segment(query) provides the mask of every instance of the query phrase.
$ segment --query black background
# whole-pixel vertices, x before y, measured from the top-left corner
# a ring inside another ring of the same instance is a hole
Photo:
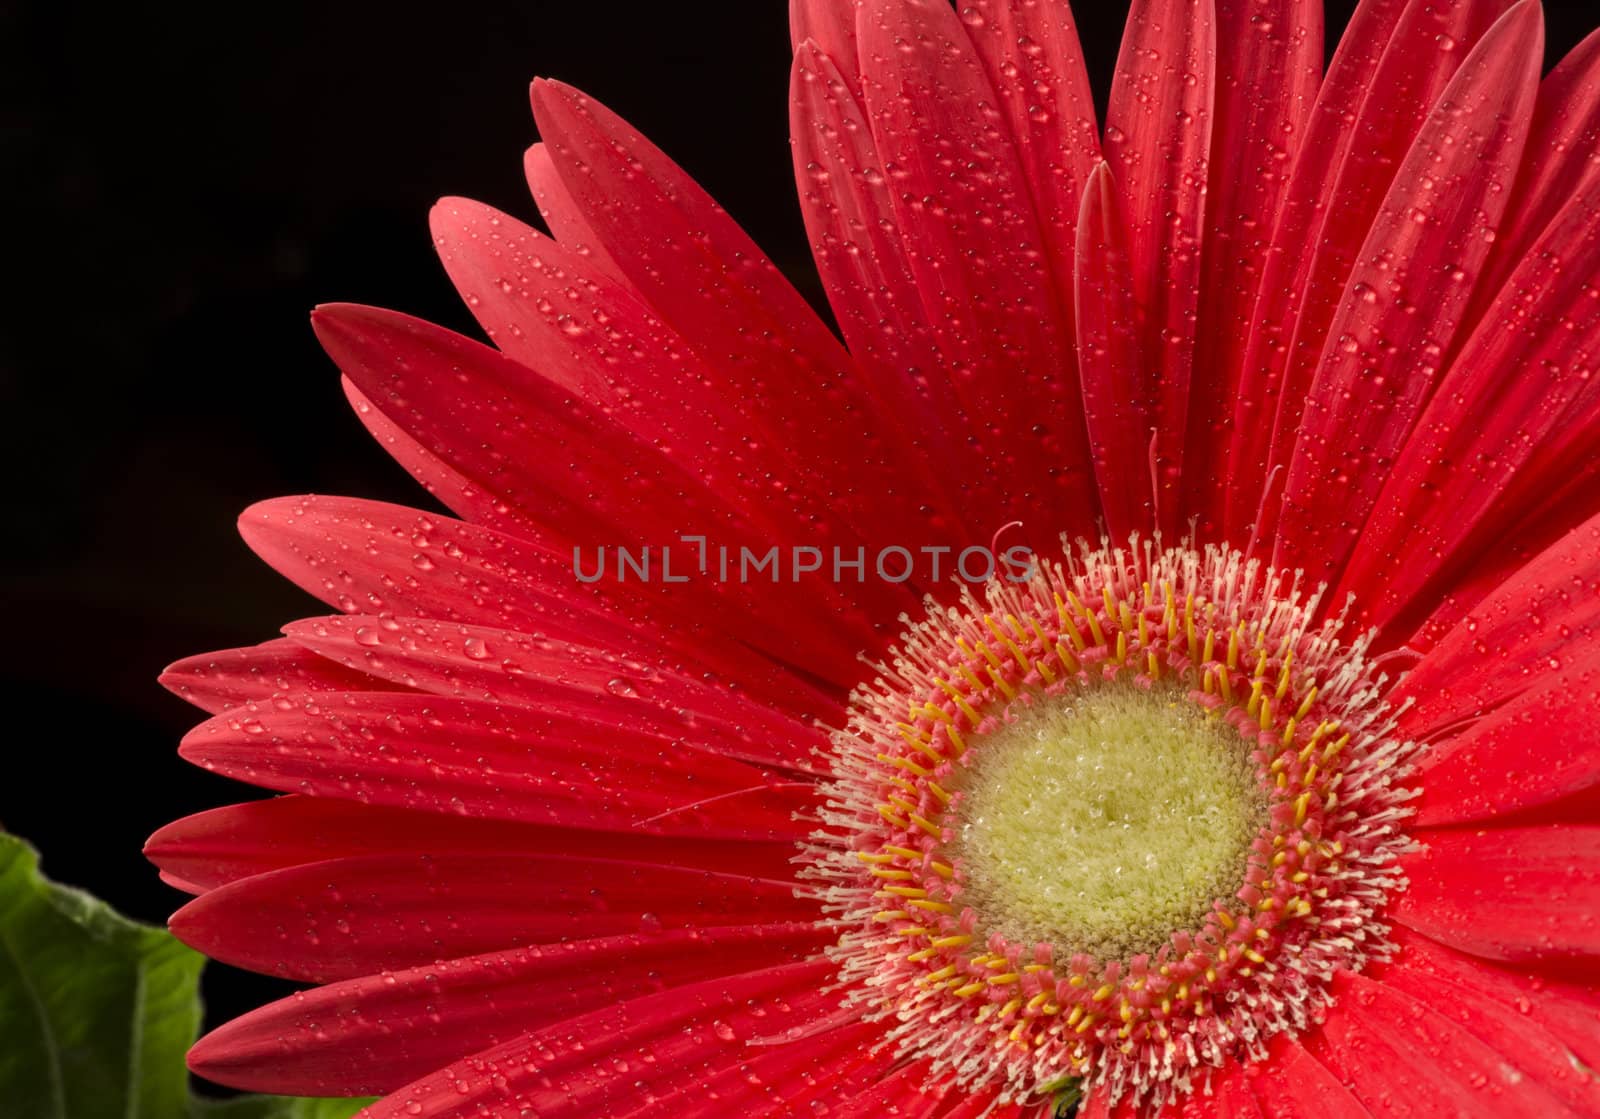
[[[396,307],[469,332],[474,328],[432,255],[425,214],[438,196],[464,193],[531,220],[520,155],[535,138],[525,87],[536,73],[575,83],[630,119],[709,188],[815,302],[819,300],[794,194],[787,140],[788,27],[782,1],[397,5],[363,0],[339,4],[27,6],[0,13],[4,86],[7,296],[0,362],[0,451],[5,461],[0,720],[0,824],[38,844],[52,877],[86,887],[135,917],[160,922],[179,900],[138,854],[144,836],[171,819],[253,793],[180,763],[174,745],[201,716],[154,684],[161,667],[184,655],[269,639],[284,621],[326,610],[253,559],[232,530],[236,513],[259,498],[302,492],[344,493],[426,505],[427,499],[355,422],[304,318],[315,303],[342,299]],[[1078,4],[1092,78],[1103,106],[1127,2]],[[215,966],[207,978],[213,1018],[226,1018],[274,991],[270,984]],[[1547,5],[1549,58],[1565,53],[1600,17],[1595,0]],[[1330,46],[1349,14],[1342,1],[1328,10]]]

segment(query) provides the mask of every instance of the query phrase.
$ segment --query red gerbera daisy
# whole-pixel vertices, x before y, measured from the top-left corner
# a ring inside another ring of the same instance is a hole
[[[1080,1101],[1083,1115],[1285,1118],[1600,1116],[1600,829],[1591,822],[1600,783],[1600,283],[1600,36],[1541,79],[1541,13],[1535,0],[1363,0],[1325,76],[1315,0],[1136,0],[1101,132],[1066,3],[1048,0],[795,0],[792,115],[800,196],[842,345],[729,218],[677,167],[601,105],[563,85],[536,82],[528,177],[551,237],[466,200],[442,201],[432,223],[444,263],[496,349],[387,310],[329,306],[314,321],[365,424],[460,520],[355,499],[289,498],[252,507],[240,527],[266,561],[342,613],[290,624],[281,640],[179,662],[165,682],[214,715],[183,743],[190,761],[288,795],[206,812],[160,831],[148,848],[169,881],[198,895],[172,919],[177,935],[223,961],[319,985],[220,1028],[192,1051],[196,1071],[238,1087],[307,1095],[384,1094],[372,1117],[1046,1116]]]

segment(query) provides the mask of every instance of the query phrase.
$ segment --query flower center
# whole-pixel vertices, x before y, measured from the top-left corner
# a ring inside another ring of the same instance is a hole
[[[834,734],[833,782],[802,872],[841,930],[833,955],[850,999],[865,1017],[883,1021],[896,1052],[968,1087],[998,1086],[1004,1099],[1032,1106],[1096,1083],[1152,1107],[1204,1085],[1211,1068],[1260,1055],[1273,1034],[1305,1029],[1326,1005],[1332,976],[1388,954],[1384,900],[1398,885],[1412,744],[1398,742],[1362,637],[1348,642],[1293,580],[1222,548],[1161,550],[1138,540],[1041,564],[1026,584],[997,579],[955,608],[934,607],[853,698],[849,727]]]
[[[982,916],[988,929],[1014,941],[1048,941],[1058,956],[1083,953],[1110,960],[1158,950],[1175,929],[1197,926],[1216,898],[1232,896],[1244,882],[1251,840],[1265,820],[1266,797],[1258,787],[1247,747],[1236,731],[1171,686],[1142,687],[1118,682],[1034,705],[984,739],[956,788],[962,795],[953,853],[964,870],[967,903]]]

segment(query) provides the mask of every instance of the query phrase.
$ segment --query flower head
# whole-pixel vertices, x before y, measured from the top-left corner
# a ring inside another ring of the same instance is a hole
[[[876,686],[858,692],[853,726],[839,734],[824,830],[810,849],[824,904],[847,929],[833,953],[862,1012],[888,1023],[897,1049],[972,1087],[1001,1086],[1009,1097],[1036,1098],[1053,1085],[1090,1079],[1113,1093],[1162,1101],[1193,1087],[1196,1078],[1322,1016],[1334,976],[1390,956],[1384,903],[1400,887],[1413,743],[1399,741],[1361,641],[1342,644],[1337,619],[1312,628],[1317,600],[1302,601],[1285,579],[1227,549],[1161,551],[1137,541],[1048,566],[1023,588],[998,584],[915,627]]]
[[[314,323],[364,424],[456,517],[325,496],[265,501],[240,521],[252,548],[339,613],[292,623],[276,641],[179,662],[164,680],[213,715],[181,747],[194,763],[284,794],[178,820],[148,846],[169,882],[194,894],[172,929],[218,959],[316,985],[217,1029],[190,1056],[201,1074],[241,1087],[307,1095],[383,1095],[372,1117],[805,1115],[1044,1119],[1076,1105],[1086,1118],[1600,1115],[1600,831],[1590,821],[1600,786],[1600,455],[1600,299],[1600,36],[1541,78],[1542,18],[1534,0],[1365,0],[1323,74],[1320,8],[1310,0],[1136,0],[1102,128],[1066,4],[1046,0],[794,0],[791,119],[801,206],[842,341],[689,177],[602,105],[564,85],[536,81],[528,179],[549,235],[476,203],[448,198],[432,214],[438,253],[493,347],[382,309],[325,306]]]

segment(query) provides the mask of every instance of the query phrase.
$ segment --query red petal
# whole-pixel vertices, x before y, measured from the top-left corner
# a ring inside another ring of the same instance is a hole
[[[1051,1119],[1055,1110],[1046,1102],[1027,1106],[1000,1102],[1001,1089],[991,1088],[973,1091],[935,1075],[926,1060],[900,1066],[897,1071],[853,1092],[839,1093],[844,1098],[825,1112],[829,1119],[883,1119],[887,1116],[903,1119]],[[806,1113],[786,1112],[786,1116]]]
[[[165,871],[161,871],[158,876],[162,882],[182,892],[195,895],[205,892],[204,888],[195,883],[186,880]]]
[[[715,371],[718,388],[727,400],[746,404],[753,430],[743,432],[765,457],[788,465],[791,485],[768,493],[766,502],[816,500],[870,544],[902,544],[926,535],[929,501],[922,478],[908,468],[891,436],[894,418],[885,419],[857,376],[852,360],[804,300],[736,224],[695,182],[643,137],[599,103],[560,83],[539,81],[532,90],[533,110],[558,173],[606,250],[651,307]],[[880,582],[866,591],[893,597],[894,587]]]
[[[881,1078],[894,1059],[882,1050],[883,1026],[840,1014],[837,1019],[845,1024],[825,1024],[802,1031],[795,1044],[772,1044],[764,1038],[743,1049],[714,1054],[699,1076],[689,1077],[639,1102],[637,1107],[608,1113],[638,1119],[669,1115],[676,1119],[725,1119],[731,1106],[742,1119],[794,1119],[802,1115],[833,1116],[839,1101]]]
[[[1600,957],[1600,827],[1509,828],[1471,832],[1419,829],[1412,836],[1422,847],[1401,857],[1410,885],[1390,903],[1394,920],[1445,944],[1485,958],[1513,962]]]
[[[272,870],[356,854],[485,852],[512,853],[535,848],[536,838],[551,831],[503,822],[441,817],[323,798],[286,796],[226,806],[179,819],[155,832],[145,844],[144,854],[165,873],[184,881],[196,895],[230,882]]]
[[[1476,999],[1492,1000],[1515,1011],[1524,1022],[1557,1036],[1589,1068],[1591,1081],[1600,1067],[1600,995],[1591,986],[1555,981],[1547,975],[1523,973],[1451,950],[1404,927],[1391,929],[1391,939],[1403,950],[1396,965],[1473,992]]]
[[[1151,366],[1143,356],[1135,309],[1127,230],[1109,165],[1100,163],[1084,189],[1082,212],[1078,220],[1075,289],[1078,365],[1083,397],[1083,408],[1106,527],[1116,540],[1155,524],[1152,486],[1151,441],[1156,429],[1160,387],[1148,373]]]
[[[1382,969],[1381,983],[1409,996],[1458,1024],[1468,1033],[1526,1073],[1578,1115],[1600,1115],[1600,1080],[1556,1037],[1542,1027],[1540,1020],[1529,1013],[1521,1013],[1484,994],[1483,985],[1469,981],[1464,986],[1432,969],[1415,969],[1408,966],[1409,952],[1396,963]]]
[[[1062,529],[1085,531],[1092,522],[1094,500],[1070,345],[1065,293],[1053,284],[1044,237],[1034,216],[1026,173],[988,77],[953,9],[942,0],[867,0],[857,26],[864,76],[864,101],[878,155],[890,182],[892,208],[927,318],[953,373],[950,387],[968,419],[966,462],[973,467],[959,513],[981,540],[1015,519],[1052,537]]]
[[[796,896],[793,882],[716,873],[698,868],[541,854],[359,855],[282,869],[221,886],[189,902],[169,920],[177,938],[212,957],[254,971],[321,983],[530,945],[652,933],[656,930],[809,921],[820,915],[816,903]]]
[[[240,519],[240,533],[259,556],[299,586],[333,606],[352,613],[389,613],[477,624],[588,645],[665,668],[707,669],[787,709],[833,717],[839,702],[800,677],[747,650],[731,651],[728,642],[698,618],[681,614],[670,599],[657,602],[631,597],[628,584],[586,584],[576,579],[572,563],[516,537],[404,507],[357,499],[306,496],[270,500],[249,508]],[[618,599],[614,604],[601,598],[596,591],[602,585]]]
[[[1414,823],[1427,826],[1483,820],[1547,804],[1600,785],[1600,723],[1593,715],[1600,707],[1600,646],[1587,650],[1588,668],[1552,673],[1548,686],[1526,692],[1426,754],[1416,771],[1421,792]]]
[[[1555,431],[1545,447],[1555,460],[1541,462],[1539,472],[1529,471],[1518,480],[1530,482],[1532,508],[1512,522],[1496,547],[1486,547],[1449,591],[1445,601],[1425,623],[1430,629],[1444,617],[1453,623],[1460,614],[1450,612],[1451,603],[1460,603],[1463,609],[1476,604],[1482,597],[1566,535],[1580,528],[1600,510],[1600,408],[1592,407],[1600,401],[1589,400],[1583,412],[1565,428]],[[1549,496],[1539,497],[1542,485]]]
[[[276,639],[258,645],[198,655],[176,662],[163,671],[159,682],[170,691],[211,714],[219,714],[244,704],[286,693],[341,692],[367,690],[410,690],[401,685],[388,684],[363,672],[346,668],[319,656],[286,639]]]
[[[574,254],[504,214],[464,199],[446,199],[434,208],[431,222],[441,258],[468,306],[503,352],[591,403],[604,403],[608,417],[645,445],[692,457],[699,479],[780,545],[811,544],[824,537],[844,548],[854,541],[835,511],[838,486],[828,490],[807,459],[811,447],[751,437],[769,426],[771,402],[759,395],[730,392],[718,370],[698,359],[687,342],[658,321],[636,297]],[[857,597],[882,599],[881,616],[892,617],[915,603],[913,592],[885,582],[857,592]]]
[[[881,1119],[885,1116],[893,1116],[897,1119],[930,1119],[941,1111],[948,1093],[945,1089],[929,1087],[930,1071],[926,1062],[917,1062],[903,1066],[836,1103],[828,1112],[829,1119]]]
[[[1217,468],[1225,463],[1239,396],[1240,365],[1254,324],[1252,317],[1276,224],[1284,204],[1291,172],[1306,135],[1323,65],[1323,15],[1318,0],[1218,0],[1216,11],[1217,60],[1199,316],[1186,455],[1193,465],[1185,473],[1185,509],[1200,516],[1202,535],[1215,539],[1220,531],[1227,490]]]
[[[839,996],[819,993],[833,979],[835,964],[825,961],[791,964],[727,979],[717,979],[623,1002],[542,1030],[433,1073],[388,1096],[367,1110],[371,1119],[464,1119],[489,1114],[531,1114],[543,1119],[571,1119],[601,1115],[627,1116],[649,1108],[654,1097],[676,1092],[749,1056],[751,1043],[802,1033],[836,1009]],[[742,1115],[761,1100],[760,1088],[746,1084],[725,1101],[723,1114]]]
[[[1600,32],[1595,32],[1570,52],[1541,84],[1520,178],[1507,212],[1507,224],[1496,241],[1490,294],[1529,253],[1567,203],[1600,179],[1600,161],[1593,156],[1600,139]]]
[[[1537,505],[1586,468],[1600,417],[1600,394],[1590,373],[1600,357],[1600,304],[1593,298],[1592,277],[1600,264],[1600,184],[1598,180],[1565,208],[1497,296],[1429,404],[1380,497],[1345,583],[1351,587],[1372,586],[1382,592],[1366,605],[1370,618],[1382,623],[1428,611],[1445,585],[1459,592],[1462,572],[1481,556],[1500,567],[1510,542],[1534,544],[1515,528]],[[1391,556],[1408,556],[1398,570]]]
[[[533,629],[551,625],[607,638],[627,632],[623,622],[608,618],[604,605],[572,576],[571,566],[544,549],[513,536],[416,509],[361,499],[309,495],[273,499],[253,505],[240,516],[239,529],[247,544],[280,574],[328,604],[353,613],[398,610],[419,616]]]
[[[779,509],[769,472],[784,469],[781,449],[752,456],[749,426],[759,420],[759,409],[724,391],[714,371],[697,359],[679,336],[658,321],[635,294],[573,253],[499,211],[465,199],[444,199],[432,210],[431,223],[441,259],[464,300],[500,350],[524,365],[591,402],[606,404],[610,416],[645,443],[692,450],[708,485],[720,491],[748,491],[739,503],[749,510]],[[802,520],[816,518],[827,511],[792,482],[780,490]]]
[[[189,1067],[212,1081],[247,1090],[306,1096],[356,1096],[390,1092],[416,1079],[418,1069],[438,1068],[521,1035],[632,995],[806,959],[828,945],[834,938],[812,923],[661,931],[563,943],[470,957],[334,983],[265,1006],[212,1031],[190,1051]]]
[[[952,1093],[953,1102],[949,1109],[939,1114],[939,1119],[1055,1119],[1053,1106],[1046,1103],[1026,1107],[1015,1103],[1000,1104],[997,1091],[971,1094]]]
[[[1401,729],[1411,737],[1434,737],[1447,728],[1495,708],[1554,677],[1573,665],[1572,656],[1600,646],[1600,518],[1599,514],[1534,559],[1475,606],[1470,613],[1449,630],[1398,685],[1392,698],[1396,706],[1411,704],[1403,713]]]
[[[659,660],[637,660],[588,646],[497,628],[392,616],[355,615],[301,621],[285,627],[285,635],[323,657],[426,692],[542,710],[574,697],[587,711],[620,725],[666,737],[690,736],[698,747],[759,765],[821,775],[814,753],[826,738],[822,732],[729,689],[659,665]]]
[[[600,244],[577,204],[562,182],[545,144],[537,143],[528,148],[524,157],[524,169],[530,190],[546,226],[561,245],[584,259],[598,272],[621,284],[627,283],[620,269]]]
[[[1268,1044],[1268,1055],[1264,1060],[1247,1062],[1245,1071],[1263,1119],[1370,1119],[1370,1114],[1324,1065],[1304,1049],[1298,1040],[1280,1032]]]
[[[1039,3],[1034,0],[974,0],[960,9],[963,22],[993,87],[1018,150],[1053,267],[1056,287],[1064,293],[1071,290],[1076,245],[1075,232],[1084,184],[1101,159],[1096,111],[1073,16],[1068,4]]]
[[[1103,1088],[1093,1090],[1085,1097],[1076,1114],[1075,1119],[1139,1119],[1131,1102],[1125,1097],[1119,1104],[1114,1106],[1110,1102],[1109,1092]]]
[[[1116,1105],[1110,1105],[1106,1091],[1094,1091],[1086,1098],[1078,1119],[1262,1119],[1262,1113],[1240,1063],[1231,1060],[1222,1066],[1197,1074],[1194,1090],[1177,1094],[1163,1106],[1153,1111],[1135,1106],[1131,1097],[1124,1096]],[[1306,1113],[1303,1119],[1321,1119]]]
[[[1256,325],[1247,348],[1229,457],[1228,538],[1245,539],[1256,529],[1268,540],[1272,523],[1257,524],[1270,467],[1287,465],[1286,445],[1296,433],[1317,362],[1353,267],[1401,162],[1439,96],[1473,46],[1510,4],[1511,0],[1471,0],[1443,5],[1372,0],[1359,5],[1320,90],[1273,239],[1253,319]]]
[[[1408,996],[1362,976],[1341,972],[1334,983],[1338,999],[1321,1031],[1307,1036],[1318,1056],[1377,1119],[1578,1119],[1574,1114],[1494,1052],[1452,1022]]]
[[[430,211],[430,225],[439,257],[461,297],[496,347],[541,376],[590,401],[615,405],[619,392],[633,385],[641,389],[681,380],[684,363],[671,357],[676,340],[625,287],[579,254],[498,211],[469,199],[443,198]],[[695,426],[680,437],[696,443],[702,436],[699,417],[685,413]]]
[[[674,329],[698,346],[754,364],[775,360],[786,366],[797,360],[796,350],[819,369],[847,366],[849,360],[804,300],[732,219],[680,168],[641,135],[597,101],[560,82],[537,81],[531,92],[532,104],[547,150],[562,182],[613,259],[646,299]],[[778,337],[763,339],[762,327],[769,325],[781,331]],[[734,300],[730,305],[712,297],[719,289]]]
[[[700,486],[564,391],[489,348],[425,322],[376,308],[342,306],[319,309],[313,322],[328,353],[372,401],[453,468],[527,516],[531,525],[554,520],[557,532],[550,546],[561,551],[573,541],[618,540],[617,521],[637,515],[659,532],[658,540],[674,540],[677,534],[649,509],[652,501],[675,500],[685,512],[684,524],[717,525],[728,515]],[[541,451],[536,462],[526,451],[536,445]]]
[[[592,408],[491,349],[420,320],[373,308],[339,307],[319,310],[316,324],[325,348],[377,405],[452,466],[521,513],[552,548],[621,546],[661,548],[697,533],[735,550],[746,546],[759,556],[772,547],[769,535],[693,473],[693,466],[645,445]],[[748,586],[695,578],[683,584],[648,583],[647,588],[660,597],[698,598],[757,647],[781,644],[787,656],[826,679],[847,669],[858,651],[876,643],[868,619],[841,599],[841,584],[818,578],[806,584],[820,609],[793,611],[785,603],[750,594]]]
[[[1338,311],[1332,318],[1298,432],[1280,432],[1273,445],[1289,456],[1274,562],[1282,567],[1305,570],[1313,582],[1335,582],[1422,406],[1458,340],[1463,317],[1512,186],[1531,118],[1542,55],[1542,14],[1537,2],[1515,6],[1477,45],[1446,88],[1394,178],[1349,277]],[[1365,600],[1375,588],[1363,583],[1347,587]]]
[[[850,350],[887,414],[898,416],[908,458],[937,483],[941,508],[949,507],[948,524],[930,524],[932,545],[968,543],[976,534],[963,535],[954,499],[974,470],[963,449],[971,425],[948,386],[953,374],[928,322],[893,211],[888,180],[857,94],[828,56],[813,42],[804,42],[797,50],[791,75],[790,116],[797,187],[807,231],[823,285]]]
[[[686,1078],[630,1108],[626,1102],[607,1115],[626,1115],[631,1119],[650,1119],[668,1114],[675,1119],[726,1119],[731,1109],[742,1119],[794,1119],[798,1116],[821,1115],[836,1119],[837,1100],[881,1074],[890,1059],[878,1050],[883,1031],[879,1024],[858,1022],[806,1036],[802,1043],[774,1045],[759,1044],[713,1056],[699,1075]]]
[[[791,0],[789,7],[791,41],[797,56],[808,39],[816,44],[816,49],[826,56],[848,84],[854,96],[859,97],[860,82],[855,23],[862,0]]]
[[[341,387],[360,421],[388,454],[442,504],[464,519],[480,526],[522,536],[534,535],[526,521],[482,488],[424,447],[410,434],[384,414],[348,377],[341,377]]]
[[[1210,1077],[1209,1098],[1205,1090],[1180,1096],[1175,1102],[1174,1119],[1261,1119],[1263,1114],[1244,1074],[1244,1065],[1237,1063],[1228,1063]]]
[[[1200,302],[1201,242],[1205,219],[1207,168],[1211,148],[1217,33],[1213,0],[1133,0],[1110,95],[1105,136],[1105,154],[1120,194],[1129,232],[1128,241],[1134,292],[1139,305],[1146,368],[1154,372],[1158,501],[1162,527],[1170,531],[1180,523],[1181,487],[1194,351],[1194,326]]]
[[[144,854],[165,872],[181,880],[189,893],[201,893],[236,880],[295,865],[368,854],[510,854],[558,851],[567,855],[641,862],[657,862],[756,877],[781,878],[792,873],[793,841],[744,842],[587,831],[413,812],[329,798],[291,795],[232,805],[185,817],[157,831],[146,843]]]
[[[590,710],[576,697],[538,712],[495,704],[431,696],[384,693],[350,693],[294,698],[294,702],[238,709],[202,724],[186,735],[179,753],[196,765],[264,787],[438,813],[562,826],[757,839],[796,835],[806,827],[790,819],[813,786],[774,784],[758,769],[672,742],[633,727],[601,707]]]

